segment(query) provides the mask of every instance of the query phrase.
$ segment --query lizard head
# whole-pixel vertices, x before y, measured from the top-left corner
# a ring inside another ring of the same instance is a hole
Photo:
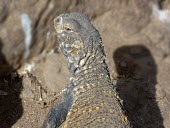
[[[93,55],[98,50],[95,48],[100,47],[101,50],[104,50],[103,49],[100,36],[98,32],[94,26],[91,23],[88,17],[85,15],[81,13],[66,13],[60,15],[54,19],[54,27],[57,33],[58,39],[59,47],[64,54],[68,59],[68,65],[74,67],[74,69],[81,67],[87,62],[87,58],[88,58]]]

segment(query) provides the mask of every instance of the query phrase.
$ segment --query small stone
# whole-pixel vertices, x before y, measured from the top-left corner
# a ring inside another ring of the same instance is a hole
[[[24,88],[27,88],[31,86],[31,81],[29,77],[23,77],[22,83]]]
[[[41,70],[44,80],[44,84],[45,82],[46,88],[47,86],[49,90],[50,88],[50,91],[58,93],[67,85],[67,81],[69,81],[69,77],[68,72],[69,74],[67,67],[66,62],[64,63],[65,60],[58,54],[52,54],[48,56],[43,66],[42,71]]]
[[[34,94],[32,90],[30,89],[25,89],[24,91],[23,89],[22,96],[24,98],[34,98]]]

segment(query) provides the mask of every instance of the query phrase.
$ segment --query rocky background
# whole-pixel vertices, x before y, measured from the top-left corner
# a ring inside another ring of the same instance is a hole
[[[28,0],[0,0],[0,128],[37,128],[41,126],[44,119],[49,110],[59,97],[59,93],[66,85],[69,78],[69,73],[67,69],[66,58],[62,55],[58,49],[57,38],[53,26],[53,18],[60,14],[67,12],[82,12],[89,16],[93,24],[99,31],[102,36],[110,72],[113,82],[117,87],[120,97],[123,99],[125,108],[129,119],[134,128],[170,128],[170,38],[170,0],[97,0],[99,1],[91,0]]]

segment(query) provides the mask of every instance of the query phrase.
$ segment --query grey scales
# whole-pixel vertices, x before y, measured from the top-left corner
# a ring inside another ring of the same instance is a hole
[[[43,124],[42,128],[129,128],[131,127],[129,122],[122,107],[121,100],[118,95],[114,86],[111,81],[109,72],[108,67],[105,61],[104,45],[103,47],[102,40],[98,31],[91,23],[88,17],[84,14],[75,12],[76,13],[66,13],[60,15],[54,19],[54,26],[57,33],[59,47],[63,53],[67,58],[68,69],[71,73],[71,77],[66,88],[62,91],[60,100],[53,107],[48,114]]]

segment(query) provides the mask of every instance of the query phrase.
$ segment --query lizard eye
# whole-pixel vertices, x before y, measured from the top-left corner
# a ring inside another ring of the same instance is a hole
[[[65,30],[68,31],[72,31],[72,29],[68,27],[65,27]]]

